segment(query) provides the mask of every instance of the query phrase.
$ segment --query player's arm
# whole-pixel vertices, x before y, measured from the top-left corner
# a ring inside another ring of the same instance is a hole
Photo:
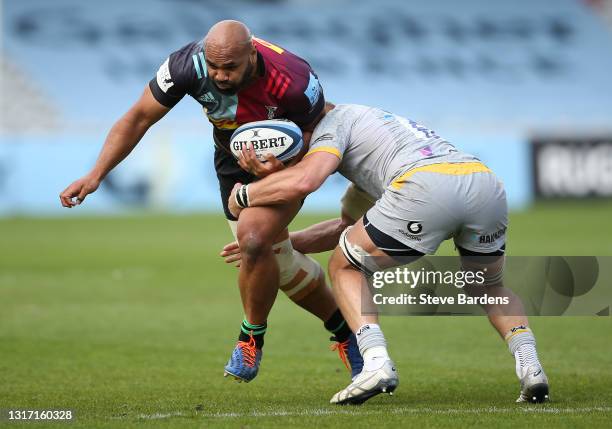
[[[290,237],[294,248],[303,253],[319,253],[325,251],[332,250],[338,243],[340,235],[347,227],[352,225],[368,211],[375,204],[375,199],[352,183],[348,187],[341,201],[341,217],[324,221],[302,230],[290,233]]]
[[[147,85],[138,101],[113,125],[106,139],[100,154],[93,168],[91,173],[96,179],[101,180],[131,152],[151,126],[161,119],[170,109],[160,103],[154,98],[148,85]]]
[[[170,109],[157,101],[153,96],[148,85],[139,100],[114,124],[107,136],[101,151],[94,166],[88,174],[69,185],[60,195],[62,206],[70,208],[81,203],[87,195],[94,192],[106,175],[128,155],[143,137],[147,130],[167,113]],[[73,201],[74,196],[77,200]]]
[[[156,75],[148,84],[139,100],[114,124],[107,136],[100,154],[93,168],[88,174],[69,185],[60,195],[60,200],[63,206],[70,208],[81,203],[87,195],[93,193],[107,174],[129,154],[139,142],[150,127],[159,120],[188,93],[195,73],[190,53],[193,48],[193,42],[170,55],[157,71]]]
[[[345,228],[355,223],[356,220],[349,217],[343,212],[341,218],[329,219],[310,226],[302,230],[290,232],[289,236],[293,248],[297,251],[303,254],[308,254],[319,253],[334,249],[338,243],[340,235]],[[220,253],[220,255],[226,263],[236,263],[237,268],[240,266],[241,254],[238,241],[234,241],[225,245]]]
[[[342,206],[340,218],[326,220],[308,227],[302,230],[290,233],[290,239],[295,250],[304,254],[313,253],[318,253],[331,250],[338,244],[339,237],[343,230],[352,225],[360,218],[373,206],[375,199],[352,184],[350,184],[341,200]],[[232,263],[237,262],[236,266],[240,266],[241,255],[238,243],[239,242],[235,241],[224,246],[219,256],[224,258],[226,263]]]
[[[340,160],[336,155],[326,152],[315,152],[306,157],[296,165],[270,175],[261,180],[247,185],[246,191],[248,195],[248,206],[280,205],[302,200],[321,186],[328,176],[332,174],[338,167]],[[243,207],[237,204],[236,195],[237,190],[241,189],[241,184],[237,183],[229,198],[229,209],[237,218]],[[242,156],[255,158],[254,151],[244,150]]]
[[[319,253],[332,250],[336,247],[339,241],[340,234],[349,226],[353,225],[356,221],[343,212],[342,217],[333,219],[326,220],[310,226],[304,229],[296,231],[290,233],[290,238],[293,248],[303,254]]]

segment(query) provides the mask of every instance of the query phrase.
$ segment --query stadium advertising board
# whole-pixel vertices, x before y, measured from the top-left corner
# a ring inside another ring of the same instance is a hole
[[[535,196],[541,198],[612,198],[612,137],[606,138],[565,138],[533,139],[532,144],[533,187]]]

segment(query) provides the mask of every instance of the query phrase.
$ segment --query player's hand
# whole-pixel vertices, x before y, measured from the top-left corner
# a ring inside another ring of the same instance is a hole
[[[241,264],[241,254],[238,242],[234,241],[224,246],[220,254],[220,256],[224,258],[225,263],[235,263],[234,265],[239,268]]]
[[[242,169],[258,177],[262,178],[277,171],[279,171],[285,168],[284,164],[273,155],[269,153],[266,157],[266,162],[260,161],[256,156],[251,144],[249,143],[247,147],[242,147],[241,151],[242,155],[238,160],[238,163]]]
[[[71,184],[59,195],[62,206],[67,208],[71,208],[82,203],[86,197],[88,195],[96,191],[100,184],[101,181],[88,175],[81,178],[75,181]]]
[[[239,182],[234,185],[234,186],[232,190],[228,199],[228,208],[230,212],[234,217],[238,218],[243,208],[238,205],[236,201],[236,193],[238,189],[243,185]]]

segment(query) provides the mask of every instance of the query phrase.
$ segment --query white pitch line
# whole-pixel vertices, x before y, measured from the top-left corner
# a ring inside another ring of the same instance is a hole
[[[447,409],[425,408],[407,408],[403,407],[383,410],[357,408],[327,409],[313,409],[292,411],[288,410],[270,411],[257,411],[245,413],[232,412],[226,413],[195,413],[193,417],[222,418],[265,417],[317,416],[340,415],[350,415],[361,416],[387,414],[437,414],[441,415],[462,414],[562,414],[591,413],[605,413],[612,412],[612,407],[555,408],[541,407],[526,407],[518,406],[514,408],[499,408],[495,407],[483,408],[461,408]],[[135,416],[140,419],[164,419],[191,415],[184,412],[177,412],[168,413],[142,414]]]
[[[180,412],[176,411],[178,412],[164,413],[157,413],[146,415],[148,414],[142,414],[135,416],[139,419],[165,419],[173,417],[177,417],[186,416],[187,414],[183,412]]]

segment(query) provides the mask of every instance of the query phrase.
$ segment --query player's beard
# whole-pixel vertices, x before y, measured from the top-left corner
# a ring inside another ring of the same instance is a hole
[[[224,89],[220,88],[214,81],[216,89],[222,94],[225,95],[234,95],[242,89],[250,84],[255,77],[253,72],[255,67],[256,66],[249,61],[242,78],[239,82],[235,84],[231,84],[230,88]]]

